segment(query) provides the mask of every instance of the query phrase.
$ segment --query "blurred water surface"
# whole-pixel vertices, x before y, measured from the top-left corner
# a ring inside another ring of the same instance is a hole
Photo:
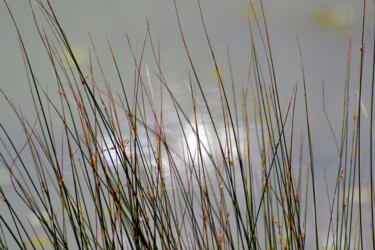
[[[337,165],[337,154],[333,140],[322,110],[322,80],[325,84],[326,107],[337,134],[340,130],[343,99],[352,2],[348,0],[340,1],[299,1],[295,0],[279,1],[263,1],[282,105],[287,103],[294,85],[298,83],[299,91],[298,103],[302,105],[302,76],[296,35],[300,40],[306,75],[308,98],[312,113],[314,104],[316,109],[314,142],[318,181],[321,185],[317,187],[321,199],[326,199],[323,174],[323,168],[327,168],[327,173],[331,173],[334,181]],[[152,37],[155,43],[160,45],[162,68],[166,80],[176,97],[185,105],[187,110],[192,110],[188,84],[188,72],[191,71],[178,28],[173,2],[165,0],[155,1],[146,0],[130,1],[104,1],[96,0],[88,1],[50,1],[81,64],[88,70],[90,41],[88,33],[92,36],[105,74],[114,91],[120,90],[115,70],[107,43],[107,37],[113,48],[126,82],[131,86],[134,73],[134,65],[126,36],[128,36],[134,49],[139,53],[147,30],[146,18],[150,19],[150,26]],[[225,82],[230,83],[228,64],[227,47],[229,48],[236,90],[237,100],[230,100],[241,104],[241,88],[246,85],[251,52],[251,41],[248,20],[250,20],[260,55],[260,61],[264,63],[266,58],[262,58],[262,46],[252,11],[248,1],[207,0],[201,2],[203,14],[210,38],[218,60],[223,68]],[[27,116],[33,117],[34,110],[31,101],[18,38],[5,5],[0,2],[0,87]],[[205,37],[196,0],[192,1],[177,1],[183,31],[194,62],[210,103],[214,107],[220,102],[217,81],[209,49]],[[19,27],[33,66],[39,80],[53,96],[57,90],[49,61],[36,30],[28,2],[19,0],[8,2]],[[1,122],[16,142],[21,127],[17,125],[17,119],[4,98],[0,98]],[[353,69],[357,68],[361,26],[361,1],[355,1],[353,20]],[[151,84],[158,100],[160,85],[155,73],[157,69],[149,47],[143,60],[149,67]],[[365,81],[370,80],[371,56],[368,52],[365,59]],[[300,114],[296,131],[305,133],[304,116]],[[261,8],[259,2],[254,2],[255,15],[261,18]],[[364,104],[368,104],[370,96],[366,94],[363,97]],[[297,112],[303,112],[304,106],[298,104]],[[7,185],[7,178],[0,178],[1,183]],[[364,93],[369,93],[369,85],[365,85]],[[351,75],[351,80],[355,80],[356,74],[354,70]],[[38,8],[36,2],[30,1],[34,8]],[[24,142],[24,137],[20,137],[18,143]],[[141,70],[146,73],[145,65]],[[363,159],[365,166],[368,161]],[[326,217],[322,218],[323,225]]]

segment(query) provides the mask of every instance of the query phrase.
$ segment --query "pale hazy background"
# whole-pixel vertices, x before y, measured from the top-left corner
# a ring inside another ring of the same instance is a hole
[[[282,103],[286,103],[293,86],[298,83],[299,89],[299,104],[302,99],[302,76],[296,36],[300,37],[306,75],[308,98],[311,114],[314,106],[316,110],[314,143],[315,149],[315,165],[319,168],[317,174],[322,177],[324,167],[334,180],[337,169],[337,153],[322,108],[322,80],[324,80],[327,111],[331,118],[337,134],[340,130],[342,114],[343,96],[350,26],[350,17],[352,1],[346,0],[327,1],[323,0],[312,1],[306,0],[270,0],[264,2],[279,89]],[[83,65],[88,63],[88,51],[90,44],[88,32],[92,35],[105,72],[109,80],[116,81],[114,89],[118,84],[107,44],[107,37],[114,49],[126,79],[130,81],[133,70],[133,63],[126,38],[127,34],[133,45],[141,46],[146,32],[146,17],[151,19],[151,31],[154,41],[160,43],[162,65],[167,81],[177,93],[186,91],[186,80],[190,69],[178,29],[173,0],[139,0],[135,1],[113,0],[108,1],[94,0],[72,0],[58,1],[50,1],[76,54]],[[240,87],[246,84],[250,56],[250,39],[248,17],[252,20],[254,34],[258,34],[248,0],[206,0],[201,2],[205,20],[216,55],[223,64],[224,69],[228,67],[226,46],[229,47],[235,81],[239,95]],[[4,3],[0,1],[0,87],[26,115],[34,111],[32,105],[20,48],[16,32]],[[196,0],[188,1],[177,1],[183,28],[192,57],[197,66],[200,77],[206,80],[208,88],[217,86],[209,50],[204,35]],[[36,30],[27,0],[11,0],[9,5],[15,17],[39,81],[47,87],[50,93],[56,93],[56,88],[48,59]],[[360,42],[362,2],[355,0],[353,22],[352,67],[351,80],[355,79],[358,66],[358,46]],[[20,129],[17,120],[5,99],[0,96],[0,121],[12,136],[18,136]],[[364,77],[364,103],[369,107],[370,94],[371,52],[366,54]],[[150,62],[150,71],[157,70],[150,54],[145,57],[145,63]],[[0,181],[4,184],[8,182],[4,169],[0,166]],[[324,185],[318,185],[316,192],[326,198]],[[301,126],[296,128],[296,134],[305,133],[305,127]],[[256,1],[255,6],[256,14],[260,17],[260,6]],[[370,44],[373,40],[371,31],[367,37]],[[368,163],[368,159],[363,158],[363,164]],[[303,106],[296,109],[303,112]],[[263,54],[259,45],[259,55]],[[259,43],[259,36],[255,35]]]

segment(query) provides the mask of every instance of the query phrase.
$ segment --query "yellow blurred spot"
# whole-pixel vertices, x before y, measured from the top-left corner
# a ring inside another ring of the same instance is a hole
[[[323,28],[335,29],[339,29],[347,27],[350,23],[350,14],[349,9],[340,7],[334,7],[336,8],[327,9],[323,9],[315,11],[312,16],[312,22],[316,25]]]
[[[249,6],[248,2],[247,5],[242,8],[241,8],[240,12],[240,16],[242,20],[247,20],[249,19],[251,21],[258,19],[258,21],[262,20],[263,16],[262,17],[262,12],[261,7],[253,4],[254,10]]]
[[[87,58],[87,52],[82,47],[74,46],[72,47],[71,47],[73,54],[73,55],[75,59],[79,65],[82,64],[86,63],[88,61]],[[72,57],[66,49],[64,52],[64,53],[67,58],[68,62],[71,66],[75,66],[74,61]]]
[[[31,212],[29,213],[28,213],[27,217],[31,225],[35,227],[41,226],[41,222],[39,218],[32,212]],[[48,211],[42,211],[41,213],[43,218],[48,222],[50,221],[49,216],[47,212]]]
[[[368,201],[368,196],[369,192],[368,192],[369,190],[365,187],[361,187],[361,203],[369,202]],[[354,192],[353,201],[355,203],[359,203],[360,199],[358,198],[360,197],[359,194],[359,187],[355,187],[353,191]]]
[[[52,245],[49,238],[45,235],[44,234],[42,235],[35,236],[31,238],[31,241],[36,248],[39,249],[52,248]]]

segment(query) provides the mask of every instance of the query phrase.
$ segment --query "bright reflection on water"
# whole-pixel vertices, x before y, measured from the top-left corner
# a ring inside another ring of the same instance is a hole
[[[248,136],[244,136],[245,131],[243,126],[236,128],[237,141],[235,139],[232,128],[224,127],[222,123],[218,123],[213,127],[208,116],[203,116],[195,120],[193,116],[181,126],[178,122],[177,118],[169,117],[168,121],[164,121],[167,125],[169,129],[163,129],[162,135],[155,129],[155,124],[146,126],[140,122],[137,123],[137,136],[135,140],[134,130],[130,129],[128,123],[124,122],[121,128],[121,133],[123,138],[120,146],[118,143],[120,139],[107,135],[99,140],[99,148],[102,153],[103,159],[111,169],[121,172],[123,171],[122,164],[126,164],[124,157],[124,153],[130,159],[136,154],[138,158],[137,161],[141,168],[146,168],[157,174],[160,170],[157,165],[158,154],[157,151],[160,150],[160,159],[163,160],[161,168],[163,177],[169,177],[173,171],[171,168],[171,163],[182,176],[192,172],[192,168],[203,165],[206,171],[213,173],[218,166],[218,162],[222,161],[223,155],[234,158],[235,169],[238,169],[238,154],[245,158],[247,153],[251,155],[251,163],[254,167],[254,176],[260,176],[260,168],[261,164],[257,134],[257,128],[255,124],[249,124]],[[162,141],[165,136],[165,143]],[[250,152],[246,152],[249,148]],[[173,158],[173,162],[169,161]]]

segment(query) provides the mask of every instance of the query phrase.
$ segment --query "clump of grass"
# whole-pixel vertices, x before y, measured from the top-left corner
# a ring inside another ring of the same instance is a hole
[[[337,141],[338,157],[338,171],[333,195],[328,197],[330,211],[319,211],[316,195],[316,178],[313,141],[314,121],[308,101],[301,49],[299,48],[303,75],[304,117],[305,136],[301,136],[301,143],[296,145],[295,123],[298,87],[291,88],[289,100],[280,100],[264,8],[261,17],[254,12],[255,22],[249,22],[251,47],[248,83],[241,87],[241,97],[236,96],[238,86],[233,81],[229,49],[228,60],[231,82],[225,82],[209,37],[201,7],[198,0],[203,29],[216,73],[219,102],[216,106],[220,111],[218,116],[211,106],[185,39],[176,1],[175,6],[177,22],[190,66],[188,81],[191,107],[186,107],[172,90],[163,73],[159,52],[152,39],[149,19],[146,33],[139,55],[127,38],[134,65],[134,82],[125,82],[113,49],[108,42],[120,91],[115,93],[111,90],[115,83],[108,82],[92,40],[88,69],[79,63],[49,1],[37,1],[38,11],[30,4],[36,26],[53,70],[58,90],[57,96],[49,94],[39,81],[12,12],[8,9],[17,30],[35,110],[35,120],[28,120],[3,92],[21,125],[26,139],[24,146],[19,149],[1,123],[1,141],[3,149],[0,153],[1,163],[9,172],[12,189],[10,193],[1,185],[0,248],[93,248],[154,248],[171,249],[203,248],[207,249],[268,248],[353,248],[374,247],[372,158],[369,170],[361,165],[361,147],[368,148],[359,140],[364,132],[361,126],[361,104],[363,61],[365,42],[365,5],[363,15],[362,40],[358,81],[355,119],[351,119],[349,100],[351,58],[349,45],[347,79],[345,83],[341,135]],[[365,230],[362,215],[365,211],[361,204],[362,172],[370,170],[370,182],[369,217],[373,222]],[[327,232],[319,229],[318,214],[329,213],[329,228]],[[150,74],[154,74],[160,83],[159,97],[151,86]],[[142,58],[149,52],[153,58],[154,69],[151,73]],[[304,167],[303,140],[307,136],[308,164]],[[256,46],[254,33],[262,39],[261,47]],[[40,24],[39,15],[43,17],[49,32]],[[365,231],[370,231],[371,242],[365,242]],[[172,128],[167,125],[169,118],[175,120]],[[164,105],[169,102],[171,109],[166,113]],[[372,140],[370,140],[369,156],[372,157]],[[23,155],[24,150],[30,154],[30,160]],[[259,63],[262,56],[267,60],[265,64]],[[233,95],[234,103],[229,103],[229,95]],[[358,191],[359,203],[354,201]],[[372,129],[372,102],[370,125]],[[294,160],[297,153],[300,162]]]

